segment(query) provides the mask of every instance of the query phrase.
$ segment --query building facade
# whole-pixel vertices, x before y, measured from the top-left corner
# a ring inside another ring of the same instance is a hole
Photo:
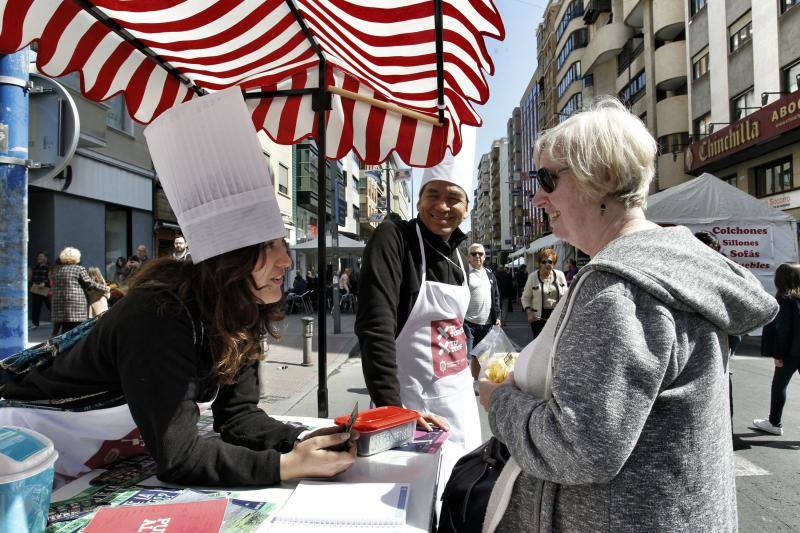
[[[708,1],[692,0],[686,13],[688,43],[687,56],[690,65],[691,81],[688,97],[693,140],[683,159],[686,171],[694,175],[709,172],[775,207],[786,211],[800,219],[800,75],[800,0],[748,0]]]

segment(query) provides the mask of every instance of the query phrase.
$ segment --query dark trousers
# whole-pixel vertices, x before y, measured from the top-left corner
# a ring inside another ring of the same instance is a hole
[[[493,324],[492,322],[483,325],[465,321],[464,324],[464,329],[467,340],[467,349],[468,359],[472,359],[472,349],[481,342],[492,328]]]
[[[37,327],[40,325],[41,309],[41,305],[44,304],[47,308],[49,312],[51,309],[49,297],[39,295],[31,293],[29,303],[31,307],[33,325]]]
[[[800,372],[800,361],[784,359],[784,363],[783,367],[775,367],[771,389],[771,402],[769,418],[770,423],[776,426],[781,426],[782,413],[787,399],[787,390],[789,383],[795,372]]]
[[[506,308],[508,312],[513,312],[513,303],[514,299],[515,299],[513,295],[509,295],[507,296],[502,296],[501,299],[501,307],[502,309],[504,302],[505,304],[507,299],[507,306]]]
[[[538,337],[546,323],[547,319],[549,318],[552,313],[552,309],[543,309],[540,319],[530,324],[534,339]]]

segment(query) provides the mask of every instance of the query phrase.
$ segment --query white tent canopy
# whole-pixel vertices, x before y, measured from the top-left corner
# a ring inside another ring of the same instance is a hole
[[[338,250],[354,252],[363,250],[365,246],[365,242],[357,241],[343,235],[338,235]],[[293,246],[292,249],[300,251],[313,252],[317,251],[318,247],[318,239],[315,238]],[[334,249],[332,241],[331,235],[326,235],[325,247],[328,249]]]
[[[539,250],[545,248],[550,248],[554,247],[557,243],[564,242],[552,233],[534,241],[530,244],[528,248],[528,252],[535,253]]]
[[[774,208],[709,173],[705,173],[699,177],[651,196],[646,213],[648,219],[662,225],[683,225],[694,231],[708,231],[719,239],[723,253],[732,260],[751,270],[770,293],[774,293],[774,272],[781,263],[798,261],[796,222],[793,216]]]

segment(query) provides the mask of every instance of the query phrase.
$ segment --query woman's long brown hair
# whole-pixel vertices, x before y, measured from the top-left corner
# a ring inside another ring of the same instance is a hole
[[[214,363],[214,371],[220,383],[227,384],[233,383],[238,372],[244,365],[261,358],[259,341],[262,334],[267,333],[277,340],[280,336],[274,324],[284,318],[284,300],[271,304],[261,304],[256,301],[253,292],[254,284],[252,272],[263,251],[262,245],[253,245],[217,256],[196,264],[164,258],[148,262],[136,275],[131,284],[131,291],[141,290],[146,286],[160,285],[171,289],[186,303],[194,303],[206,328]]]

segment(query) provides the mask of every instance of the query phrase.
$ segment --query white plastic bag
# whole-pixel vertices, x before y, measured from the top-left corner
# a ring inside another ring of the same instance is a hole
[[[513,370],[516,359],[519,354],[519,349],[507,335],[501,327],[495,325],[478,345],[473,348],[472,355],[478,358],[481,369],[479,377],[486,377],[497,384],[505,380],[509,372]]]

